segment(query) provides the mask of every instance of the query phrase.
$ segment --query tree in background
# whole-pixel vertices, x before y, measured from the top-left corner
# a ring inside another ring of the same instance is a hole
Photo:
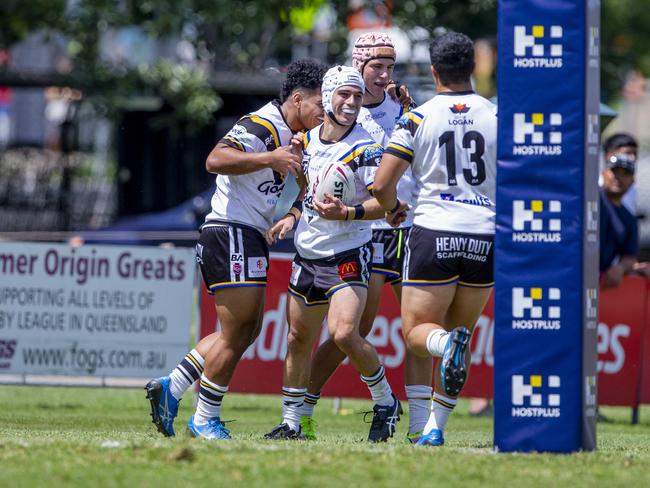
[[[229,70],[259,73],[262,68],[286,65],[297,52],[293,46],[315,36],[326,43],[328,62],[344,62],[347,45],[348,21],[352,15],[365,11],[391,17],[390,21],[405,30],[417,26],[425,28],[433,35],[445,29],[461,30],[474,38],[495,38],[498,0],[120,0],[30,0],[4,0],[0,5],[0,49],[8,48],[31,32],[41,30],[63,34],[68,41],[68,50],[73,62],[73,73],[88,93],[135,90],[158,93],[180,113],[203,124],[219,105],[219,98],[210,96],[207,74]],[[626,74],[632,69],[638,69],[647,77],[650,73],[650,11],[645,0],[602,0],[602,84],[605,101],[610,101],[617,97]],[[129,26],[136,26],[153,39],[176,38],[182,40],[192,61],[185,70],[174,70],[163,64],[115,69],[100,60],[99,51],[102,36],[108,32]],[[314,35],[318,19],[324,11],[329,11],[331,20],[324,36],[323,27]]]

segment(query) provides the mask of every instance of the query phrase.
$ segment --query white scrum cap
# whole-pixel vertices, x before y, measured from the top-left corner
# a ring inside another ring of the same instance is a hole
[[[324,76],[321,90],[322,94],[322,102],[325,113],[329,114],[333,112],[332,105],[332,98],[335,91],[343,86],[353,86],[358,88],[365,93],[365,85],[362,77],[358,70],[352,67],[338,65],[329,69]]]

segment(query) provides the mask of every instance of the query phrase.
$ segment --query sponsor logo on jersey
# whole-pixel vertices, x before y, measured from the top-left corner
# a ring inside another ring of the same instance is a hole
[[[247,263],[248,261],[248,275],[252,278],[266,277],[267,273],[267,262],[266,257],[263,256],[259,257],[249,257]]]
[[[455,114],[463,114],[469,112],[470,108],[470,107],[465,104],[460,103],[456,103],[449,107],[450,111]]]
[[[521,330],[559,330],[561,327],[561,308],[559,302],[561,298],[561,289],[552,287],[545,290],[540,287],[534,287],[527,289],[520,287],[512,287],[512,329]]]
[[[454,118],[448,119],[448,125],[474,125],[473,119],[468,118],[464,115],[470,111],[470,107],[463,103],[456,103],[449,107],[452,114],[454,114]]]
[[[233,253],[230,255],[231,269],[235,275],[241,275],[243,270],[242,264],[244,260],[243,254],[239,253]]]
[[[512,239],[515,242],[561,242],[561,219],[559,218],[561,213],[561,202],[557,200],[534,200],[530,201],[520,200],[513,200]]]
[[[445,193],[441,193],[440,196],[442,200],[447,201],[452,201],[472,205],[488,207],[492,206],[493,204],[489,198],[481,195],[477,195],[472,198],[467,199],[457,198],[452,194]]]
[[[302,267],[294,262],[292,264],[292,269],[290,279],[290,284],[294,286],[297,286]]]
[[[466,237],[436,237],[435,242],[436,259],[454,259],[461,258],[481,262],[486,262],[492,247],[492,241],[485,239],[481,239]]]
[[[560,417],[561,413],[560,405],[561,403],[561,396],[558,389],[561,387],[561,379],[559,375],[550,375],[546,376],[540,375],[512,375],[511,379],[512,393],[511,401],[512,403],[511,417],[536,417],[555,418]]]
[[[554,69],[563,67],[563,47],[562,43],[563,35],[563,27],[559,25],[553,25],[549,26],[537,25],[530,26],[522,25],[514,25],[514,57],[513,64],[515,68],[547,68]]]
[[[229,132],[228,135],[233,136],[240,135],[248,133],[247,132],[246,128],[242,126],[237,124],[238,125],[233,126]]]
[[[383,154],[384,150],[382,147],[376,144],[374,144],[367,147],[364,152],[364,158],[366,161],[370,161],[374,159],[380,160]]]
[[[534,155],[557,156],[562,155],[562,134],[561,129],[563,117],[560,113],[552,113],[548,114],[540,113],[534,113],[530,114],[522,113],[514,113],[513,128],[513,155]]]
[[[268,180],[263,182],[257,187],[258,191],[259,191],[265,195],[274,195],[279,198],[283,189],[284,185],[283,181],[278,182],[273,180]],[[274,172],[274,178],[276,173]]]
[[[350,261],[345,263],[338,265],[338,273],[340,278],[343,279],[351,278],[355,277],[359,275],[359,268],[357,262],[353,261]]]

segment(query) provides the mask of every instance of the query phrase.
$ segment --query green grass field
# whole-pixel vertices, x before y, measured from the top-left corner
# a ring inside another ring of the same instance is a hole
[[[339,488],[346,486],[467,486],[650,486],[650,407],[642,407],[640,425],[630,425],[630,409],[604,407],[601,411],[614,421],[598,426],[598,452],[567,455],[533,454],[494,454],[492,447],[492,422],[488,419],[467,416],[467,402],[461,402],[449,423],[446,434],[447,445],[442,448],[421,448],[403,443],[408,421],[403,418],[395,438],[383,445],[369,445],[364,441],[368,427],[357,412],[368,409],[371,402],[344,400],[341,414],[334,415],[332,402],[326,399],[318,404],[316,417],[319,422],[319,440],[313,442],[265,441],[260,438],[280,420],[281,397],[228,394],[224,403],[223,418],[237,420],[230,424],[233,441],[209,442],[188,438],[183,426],[192,411],[192,394],[185,397],[176,427],[180,434],[171,440],[161,437],[150,422],[149,407],[142,390],[24,387],[0,386],[0,487],[111,486],[205,486],[333,486]]]

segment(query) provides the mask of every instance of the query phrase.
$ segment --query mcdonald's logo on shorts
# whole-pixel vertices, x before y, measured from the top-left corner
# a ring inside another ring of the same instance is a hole
[[[354,261],[350,261],[345,263],[338,265],[338,273],[340,278],[343,279],[351,278],[355,277],[359,275],[359,267],[357,262]]]

